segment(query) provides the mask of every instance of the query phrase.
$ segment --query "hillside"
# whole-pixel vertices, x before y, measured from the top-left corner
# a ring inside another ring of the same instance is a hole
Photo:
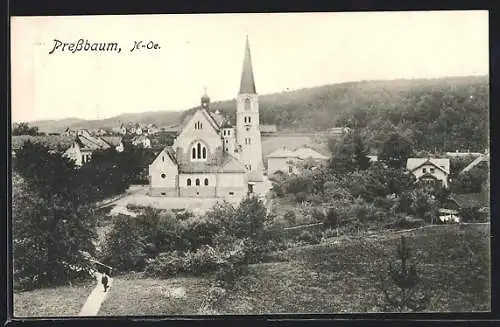
[[[334,126],[356,126],[362,130],[370,146],[378,148],[389,133],[397,131],[411,139],[417,148],[436,149],[446,151],[458,149],[482,150],[488,146],[488,121],[489,81],[487,75],[478,77],[456,77],[422,80],[363,81],[321,86],[260,96],[261,122],[265,124],[276,124],[280,130],[309,131],[324,130]],[[192,108],[183,112],[148,112],[140,114],[127,114],[99,121],[93,120],[72,122],[69,127],[93,128],[118,126],[122,121],[134,121],[146,123],[154,123],[161,126],[177,123],[198,108]],[[217,108],[234,119],[236,102],[232,100],[213,102],[212,107]],[[63,130],[68,124],[47,121],[32,124],[38,125],[42,131]]]

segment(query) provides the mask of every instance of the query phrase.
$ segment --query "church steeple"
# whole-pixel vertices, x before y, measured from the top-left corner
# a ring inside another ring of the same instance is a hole
[[[256,94],[256,90],[255,85],[253,73],[251,57],[248,35],[246,37],[246,43],[244,56],[242,73],[241,78],[239,94]]]

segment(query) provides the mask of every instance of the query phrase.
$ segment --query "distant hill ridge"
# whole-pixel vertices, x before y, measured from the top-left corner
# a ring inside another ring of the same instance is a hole
[[[488,117],[489,89],[489,76],[469,76],[467,77],[452,77],[429,79],[406,79],[350,82],[326,85],[264,95],[259,96],[261,123],[266,124],[276,124],[280,130],[310,131],[327,129],[334,126],[347,126],[355,122],[361,127],[372,129],[386,129],[396,128],[411,134],[419,133],[421,128],[427,133],[435,128],[442,133],[451,133],[454,126],[433,126],[443,123],[455,124],[456,118],[467,116],[467,125],[464,133],[454,136],[460,138],[460,143],[467,143],[467,139],[477,133],[477,128],[484,128]],[[31,122],[42,131],[49,132],[61,132],[68,127],[89,129],[118,127],[122,122],[154,123],[158,126],[177,124],[186,116],[199,107],[195,107],[184,111],[163,111],[126,114],[102,120],[83,120],[73,119]],[[234,119],[236,103],[234,99],[212,102],[212,108],[216,108]],[[482,143],[482,136],[475,139],[472,143]],[[453,132],[464,127],[455,126]],[[471,144],[469,148],[474,148],[476,144]]]

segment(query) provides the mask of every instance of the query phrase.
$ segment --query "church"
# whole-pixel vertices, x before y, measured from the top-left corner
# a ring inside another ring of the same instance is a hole
[[[209,96],[205,93],[201,98],[201,106],[195,113],[185,119],[181,125],[177,136],[172,145],[163,149],[149,166],[149,196],[182,197],[195,197],[233,199],[239,199],[250,193],[261,193],[263,188],[264,172],[259,124],[259,102],[254,79],[249,42],[247,36],[239,92],[236,99],[236,121],[232,121],[222,116],[218,110],[212,110]]]

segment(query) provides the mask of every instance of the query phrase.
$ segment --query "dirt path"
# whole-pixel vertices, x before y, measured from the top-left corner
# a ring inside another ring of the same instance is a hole
[[[108,293],[110,292],[112,284],[112,279],[108,276],[109,282],[109,287],[106,293],[101,282],[101,273],[96,273],[95,275],[97,283],[96,287],[94,289],[88,297],[79,314],[79,316],[96,316],[98,313],[100,308]]]

